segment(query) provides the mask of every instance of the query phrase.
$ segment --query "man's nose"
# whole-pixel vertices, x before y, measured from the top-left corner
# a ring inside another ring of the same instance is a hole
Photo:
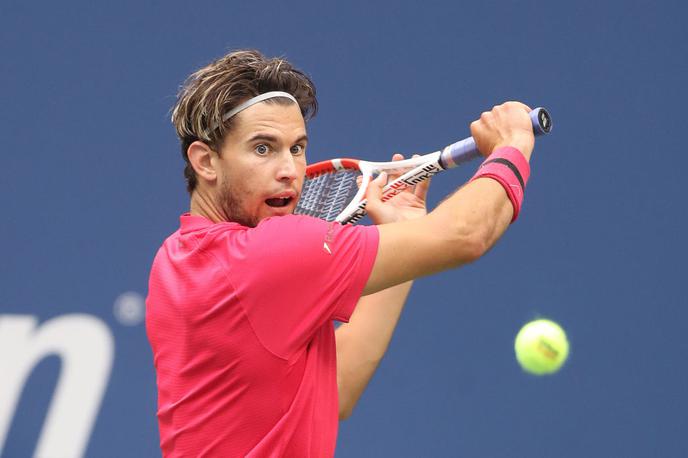
[[[298,159],[293,156],[288,150],[287,152],[280,155],[280,162],[278,167],[277,176],[278,181],[294,181],[297,177],[297,167],[296,162]]]

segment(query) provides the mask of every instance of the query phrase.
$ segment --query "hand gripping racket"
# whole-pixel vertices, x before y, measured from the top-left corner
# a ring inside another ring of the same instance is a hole
[[[309,215],[329,221],[334,221],[344,224],[358,222],[366,213],[365,193],[371,180],[382,172],[403,174],[383,188],[383,202],[388,200],[408,187],[422,182],[438,172],[452,168],[481,156],[472,136],[445,147],[440,151],[401,161],[375,162],[344,158],[334,159],[316,163],[307,167],[306,177],[299,202],[295,210],[296,214]],[[532,123],[535,136],[549,133],[552,128],[551,115],[543,108],[537,108],[529,113]],[[356,185],[358,176],[362,177],[360,186]]]

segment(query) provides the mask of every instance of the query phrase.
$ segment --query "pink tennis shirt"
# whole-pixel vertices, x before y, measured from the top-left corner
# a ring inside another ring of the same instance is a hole
[[[326,457],[334,454],[338,423],[338,407],[334,321],[348,321],[367,281],[377,253],[378,233],[376,226],[344,226],[308,217],[291,215],[264,219],[253,229],[234,223],[213,223],[201,216],[181,215],[181,228],[164,241],[155,258],[150,275],[146,322],[157,374],[159,427],[162,452],[166,457],[237,456],[264,457]]]

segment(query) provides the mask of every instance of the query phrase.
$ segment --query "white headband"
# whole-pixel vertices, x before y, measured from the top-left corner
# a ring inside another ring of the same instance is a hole
[[[224,115],[223,114],[222,121],[223,123],[238,113],[253,105],[268,99],[280,97],[287,98],[298,104],[297,100],[290,94],[286,92],[278,91],[273,91],[264,93],[254,97],[239,105]]]

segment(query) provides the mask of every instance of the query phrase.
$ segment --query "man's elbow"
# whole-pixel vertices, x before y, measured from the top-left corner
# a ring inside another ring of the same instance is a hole
[[[342,421],[347,419],[352,415],[354,407],[353,403],[344,401],[343,402],[340,398],[339,407],[339,420]]]
[[[340,421],[348,419],[352,414],[355,402],[352,402],[352,397],[349,390],[347,388],[341,373],[338,373],[337,383],[338,389],[338,417]]]

